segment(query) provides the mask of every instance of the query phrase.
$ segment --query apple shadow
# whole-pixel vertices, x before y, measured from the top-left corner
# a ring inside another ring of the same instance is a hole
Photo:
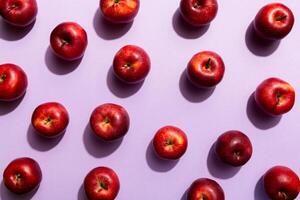
[[[179,159],[177,160],[169,160],[160,158],[156,153],[153,148],[152,141],[152,139],[148,146],[146,152],[146,160],[148,165],[153,171],[160,172],[165,172],[169,171],[175,167],[179,161]]]
[[[177,9],[173,15],[172,21],[172,25],[174,30],[177,34],[178,35],[186,39],[195,39],[200,37],[206,33],[209,28],[210,25],[209,24],[204,26],[199,27],[195,27],[190,25],[186,22],[185,21],[181,15],[179,9]]]
[[[7,114],[15,110],[22,101],[26,93],[23,96],[16,100],[11,102],[8,102],[0,101],[0,116],[6,115]]]
[[[262,130],[266,130],[276,126],[280,121],[282,117],[283,116],[272,116],[264,112],[257,104],[254,97],[254,93],[252,93],[248,100],[246,112],[247,112],[247,116],[251,123],[257,128]]]
[[[186,75],[186,70],[184,70],[181,75],[180,77],[179,84],[179,88],[181,93],[184,98],[190,102],[195,103],[203,102],[204,101],[210,97],[213,93],[215,89],[215,87],[211,88],[199,88],[197,87],[189,81]]]
[[[107,74],[106,82],[109,89],[114,95],[120,98],[126,98],[133,95],[137,92],[139,91],[139,90],[142,86],[144,82],[145,81],[139,82],[141,83],[129,84],[124,82],[117,78],[114,73],[113,67],[111,66]]]
[[[231,178],[239,172],[240,168],[241,167],[234,167],[227,164],[221,161],[215,152],[215,143],[211,146],[207,159],[207,165],[209,173],[216,178],[224,179],[228,179]]]
[[[80,64],[82,60],[82,58],[72,61],[67,61],[62,59],[55,55],[50,46],[49,46],[46,51],[45,58],[45,63],[48,69],[48,70],[57,75],[64,75],[73,72]]]
[[[85,193],[84,186],[82,183],[78,192],[77,199],[80,200],[88,200],[88,199]]]
[[[266,193],[264,189],[263,178],[263,176],[262,176],[257,183],[254,190],[254,200],[264,200],[269,199],[269,198]]]
[[[181,200],[187,200],[187,199],[189,188],[187,188],[180,199]]]
[[[87,124],[83,135],[83,140],[85,148],[89,154],[96,158],[100,158],[105,157],[111,154],[117,150],[121,144],[123,140],[123,138],[118,139],[113,141],[106,141],[102,140],[95,135],[92,130],[89,124]]]
[[[0,38],[1,38],[7,41],[16,41],[21,39],[25,37],[32,29],[35,23],[35,21],[33,22],[29,25],[25,27],[19,27],[8,24],[8,23],[1,19],[0,22]]]
[[[119,38],[126,34],[130,29],[133,23],[133,22],[121,24],[115,24],[108,21],[102,16],[99,9],[98,8],[94,16],[93,23],[94,28],[98,36],[105,40],[111,40]]]
[[[30,192],[25,194],[20,195],[16,194],[13,193],[8,190],[4,184],[2,180],[1,182],[0,187],[0,199],[3,200],[28,200],[32,199],[36,192],[37,192],[38,188],[37,188]]]
[[[278,47],[279,47],[280,41],[281,40],[267,40],[262,38],[258,35],[257,34],[254,29],[253,22],[251,22],[251,23],[248,27],[245,36],[245,42],[248,49],[255,55],[265,57],[270,55],[275,52]]]
[[[27,141],[32,148],[39,151],[43,152],[48,151],[55,147],[60,142],[63,137],[65,133],[65,131],[60,135],[54,138],[46,138],[42,136],[40,136],[30,123],[27,132]]]

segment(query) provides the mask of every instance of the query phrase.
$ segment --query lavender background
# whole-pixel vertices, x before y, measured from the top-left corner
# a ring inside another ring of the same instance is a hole
[[[43,172],[43,180],[38,191],[19,198],[9,193],[1,183],[0,200],[32,199],[41,200],[60,199],[85,199],[81,185],[86,173],[96,166],[103,165],[111,167],[118,173],[121,183],[121,189],[117,199],[169,199],[185,199],[185,191],[192,181],[200,177],[209,177],[218,181],[226,193],[226,199],[263,200],[267,199],[262,189],[260,178],[268,168],[278,164],[290,166],[299,174],[299,133],[300,125],[299,98],[291,112],[281,118],[272,119],[267,117],[256,108],[250,95],[261,81],[271,76],[279,77],[291,83],[299,94],[299,61],[300,27],[297,19],[300,19],[300,4],[294,0],[280,1],[286,4],[294,11],[296,22],[293,30],[288,37],[279,43],[262,46],[255,41],[249,25],[257,12],[268,0],[238,2],[234,0],[219,1],[219,12],[217,17],[209,27],[198,30],[191,30],[182,23],[177,10],[179,1],[161,1],[141,0],[141,8],[133,24],[120,27],[112,27],[103,22],[98,11],[98,0],[62,0],[38,1],[39,11],[35,25],[23,31],[17,31],[0,21],[0,63],[12,62],[22,66],[27,73],[29,80],[29,87],[23,100],[12,104],[0,103],[0,125],[1,129],[0,150],[0,169],[1,173],[9,162],[17,157],[28,156],[35,158],[39,162]],[[106,102],[118,103],[126,107],[131,117],[131,129],[123,140],[110,144],[105,144],[92,137],[88,124],[90,114],[95,107]],[[144,48],[151,55],[152,69],[144,84],[129,87],[121,85],[112,75],[110,68],[115,52],[125,44],[135,44]],[[78,62],[64,63],[56,59],[48,48],[50,31],[59,23],[64,21],[76,21],[86,29],[89,37],[89,44],[84,58]],[[218,52],[223,58],[227,68],[224,79],[214,91],[199,91],[192,87],[183,75],[186,64],[193,54],[202,50],[212,50]],[[237,169],[224,166],[215,159],[210,149],[219,134],[231,129],[237,129],[246,133],[252,141],[254,149],[253,157],[244,167]],[[49,141],[38,138],[30,126],[30,118],[33,110],[37,105],[49,101],[58,101],[65,105],[71,117],[69,126],[63,138]],[[189,140],[189,147],[185,155],[177,162],[161,161],[154,156],[149,144],[156,130],[161,127],[169,124],[179,126],[187,133]]]

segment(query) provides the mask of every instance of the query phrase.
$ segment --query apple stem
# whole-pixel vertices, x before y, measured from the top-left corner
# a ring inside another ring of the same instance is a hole
[[[278,105],[279,104],[282,97],[282,94],[278,93],[276,95],[276,105]]]
[[[281,190],[281,191],[278,192],[279,197],[284,199],[287,200],[288,199],[288,195],[285,193],[287,192],[285,192]]]
[[[205,65],[206,69],[209,69],[211,66],[211,59],[210,57]]]
[[[111,121],[109,117],[105,117],[104,122],[107,124],[109,124]]]
[[[5,75],[7,74],[2,74],[0,78],[0,83],[4,82],[7,76]]]
[[[116,4],[120,2],[120,0],[114,0],[115,5]]]
[[[278,16],[274,19],[277,21],[280,21],[287,18],[287,15],[280,15],[282,16]]]

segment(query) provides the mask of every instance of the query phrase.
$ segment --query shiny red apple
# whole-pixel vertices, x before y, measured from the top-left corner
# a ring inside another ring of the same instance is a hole
[[[3,175],[3,181],[6,187],[12,192],[18,194],[22,194],[27,193],[37,188],[39,185],[42,179],[42,173],[39,165],[36,161],[31,158],[25,157],[21,158],[19,158],[14,160],[8,164],[8,165],[5,169]]]
[[[36,18],[37,12],[38,12],[38,8],[36,0],[1,0],[0,3],[0,14],[6,22],[7,22],[12,25],[22,27],[30,25]]]
[[[62,59],[71,61],[79,59],[83,56],[86,49],[88,43],[88,39],[86,31],[78,24],[73,22],[64,22],[55,27],[55,28],[52,32],[50,38],[50,43],[53,50],[56,55]]]
[[[224,133],[220,136],[218,138],[215,144],[215,149],[216,153],[221,160],[226,163],[233,166],[241,166],[248,162],[252,155],[252,145],[250,139],[243,133],[239,131],[233,130]]]
[[[198,53],[192,57],[187,66],[187,74],[188,78],[192,83],[198,87],[208,88],[209,87],[213,87],[220,83],[223,78],[225,71],[225,67],[224,63],[222,59],[217,53],[209,51],[204,51]]]
[[[300,181],[298,175],[293,171],[289,168],[284,166],[275,166],[268,170],[265,174],[263,179],[264,181],[264,186],[265,190],[269,197],[273,200],[292,200],[296,199],[300,191]]]
[[[217,0],[181,0],[180,5],[180,11],[183,18],[186,22],[193,26],[203,26],[208,24],[216,17],[218,10],[218,5]]]
[[[122,106],[115,104],[109,103],[98,106],[92,113],[90,119],[90,125],[95,135],[104,140],[109,141],[117,139],[122,137],[128,132],[130,124],[130,119],[128,114],[126,110]]]
[[[289,34],[293,27],[294,23],[294,17],[293,13],[288,7],[281,3],[271,3],[260,9],[260,10],[257,14],[254,20],[254,28],[258,35],[265,39],[274,40],[278,40],[282,39]]]
[[[288,83],[278,78],[270,78],[265,80],[264,80],[257,88],[255,92],[255,99],[258,105],[267,113],[271,115],[281,115],[286,113],[291,110],[294,105],[295,101],[295,91],[293,87]]]
[[[116,173],[111,169],[107,167],[97,167],[90,171],[87,175],[84,180],[84,186],[85,192],[89,200],[114,200],[117,196],[120,188],[120,184],[119,179]]]
[[[12,101],[16,100],[24,95],[26,91],[28,83],[27,77],[25,73],[19,66],[12,64],[4,64],[0,65],[0,101]]]
[[[68,125],[69,121],[69,116],[67,111],[63,105],[59,103],[55,102],[50,102],[48,103],[44,103],[38,106],[34,111],[32,115],[31,121],[32,125],[39,134],[46,137],[55,137],[61,134],[65,130]]]
[[[123,47],[116,53],[116,54],[113,61],[113,67],[115,75],[121,80],[127,83],[136,83],[141,82],[145,79],[149,72],[151,67],[151,64],[150,59],[147,53],[141,48],[137,46],[133,45],[127,45]]]
[[[178,159],[183,156],[183,155],[186,151],[188,146],[188,140],[186,134],[180,129],[174,126],[167,126],[160,128],[156,133],[152,141],[154,149],[158,156],[165,159],[170,159],[174,160]]]
[[[111,22],[116,23],[128,23],[133,21],[139,10],[140,2],[139,0],[100,0],[100,9],[105,19]]]
[[[225,197],[224,192],[220,185],[215,181],[207,178],[200,178],[193,182],[188,191],[187,198],[187,200],[225,200]]]

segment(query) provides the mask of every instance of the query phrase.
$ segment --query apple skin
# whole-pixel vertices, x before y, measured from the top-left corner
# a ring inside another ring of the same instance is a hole
[[[86,31],[78,24],[74,22],[64,22],[55,27],[50,36],[50,41],[51,47],[55,54],[62,59],[70,61],[77,60],[83,57],[85,51],[88,44],[88,39]]]
[[[207,178],[201,178],[196,180],[195,180],[190,187],[188,191],[187,198],[187,200],[223,200],[225,199],[225,195],[223,190],[219,184],[215,181]]]
[[[293,27],[294,23],[294,16],[291,10],[286,6],[280,3],[271,3],[261,8],[261,9],[257,14],[255,18],[253,23],[255,31],[256,31],[259,36],[265,39],[272,40],[280,40],[287,36],[289,34]]]
[[[270,78],[265,80],[257,87],[257,88],[255,92],[255,100],[259,107],[268,114],[272,116],[276,116],[284,114],[288,112],[293,108],[295,101],[295,91],[293,87],[288,83],[278,78]]]
[[[22,157],[24,158],[20,158],[16,159],[9,163],[3,173],[3,181],[6,187],[12,192],[16,194],[24,194],[34,190],[34,189],[38,188],[39,185],[42,179],[42,172],[39,165],[34,159],[26,157]]]
[[[122,137],[128,132],[130,124],[130,119],[128,114],[126,110],[121,106],[116,104],[108,103],[99,106],[95,108],[91,115],[90,120],[90,125],[92,129],[96,136],[97,136],[103,140],[108,141],[110,141],[118,139]]]
[[[151,66],[150,58],[149,57],[147,53],[141,48],[137,46],[133,45],[127,45],[123,47],[116,53],[116,54],[113,61],[113,67],[114,73],[120,80],[130,84],[133,84],[138,83],[144,81],[150,70]]]
[[[44,103],[40,105],[36,108],[35,109],[32,115],[31,121],[32,125],[38,133],[42,136],[50,138],[58,136],[64,132],[64,131],[67,127],[69,123],[69,116],[67,111],[63,105],[59,103],[55,102],[47,102],[49,103]]]
[[[186,134],[180,129],[174,126],[166,126],[161,128],[156,132],[156,133],[152,141],[154,149],[158,156],[165,159],[176,160],[183,156],[187,149],[188,145],[188,140]]]
[[[265,190],[269,197],[273,200],[292,200],[296,199],[299,193],[300,189],[300,181],[298,175],[293,171],[289,168],[284,166],[275,166],[268,170],[265,174],[263,178],[264,182],[264,186]]]
[[[140,1],[138,0],[100,0],[100,9],[102,14],[105,19],[113,23],[118,23],[116,24],[125,23],[129,23],[133,21],[137,14],[139,10],[140,5]]]
[[[224,63],[222,59],[217,53],[209,51],[203,51],[194,55],[187,65],[187,71],[186,69],[188,79],[196,86],[202,88],[209,88],[214,87],[218,84],[220,83],[223,78],[225,71],[225,67]]]
[[[29,25],[35,21],[38,10],[38,8],[36,0],[1,0],[0,7],[0,14],[6,22],[10,24],[15,26],[24,27]]]
[[[10,102],[18,99],[22,97],[25,93],[27,88],[28,82],[27,77],[25,73],[19,66],[12,64],[4,64],[0,65],[0,101],[5,101]]]
[[[238,167],[243,165],[247,163],[251,157],[253,151],[251,142],[249,138],[243,133],[239,131],[233,130],[224,133],[218,138],[215,144],[215,149],[216,153],[222,161],[232,166]]]
[[[193,26],[203,26],[208,24],[216,17],[218,10],[218,5],[217,0],[181,0],[180,5],[180,12],[184,20],[189,24]]]
[[[89,200],[114,200],[117,196],[120,188],[120,184],[119,179],[116,173],[111,169],[107,167],[97,167],[90,171],[87,175],[84,180],[84,186],[85,192]]]

